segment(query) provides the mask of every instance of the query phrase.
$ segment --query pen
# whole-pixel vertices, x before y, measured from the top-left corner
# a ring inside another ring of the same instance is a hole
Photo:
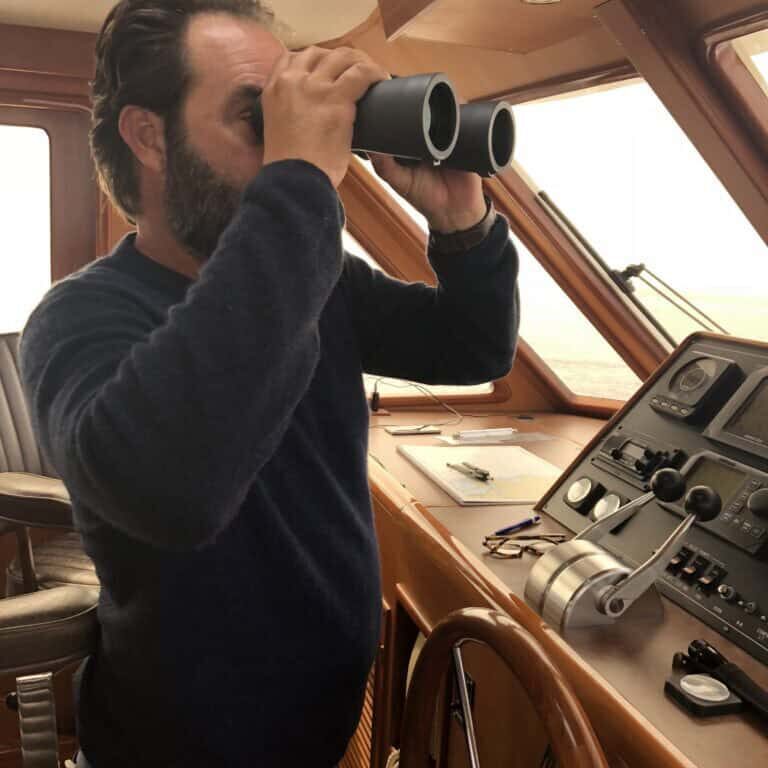
[[[513,439],[518,430],[514,428],[494,428],[492,429],[466,430],[454,433],[453,437],[457,440],[504,440]]]
[[[492,479],[489,471],[473,465],[468,462],[463,462],[460,464],[447,463],[446,466],[465,475],[481,481],[486,482]]]
[[[538,524],[541,522],[541,517],[536,514],[519,522],[495,531],[493,535],[506,535],[517,532]]]

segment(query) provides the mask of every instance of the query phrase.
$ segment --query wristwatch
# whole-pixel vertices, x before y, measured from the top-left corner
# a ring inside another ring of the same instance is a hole
[[[465,252],[478,245],[487,237],[496,221],[497,215],[493,202],[486,196],[487,211],[482,220],[471,228],[446,234],[430,230],[429,243],[429,249],[440,254],[449,255]]]

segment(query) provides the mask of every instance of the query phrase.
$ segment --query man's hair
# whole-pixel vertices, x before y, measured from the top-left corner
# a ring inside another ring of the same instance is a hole
[[[274,25],[274,13],[259,0],[121,0],[110,12],[101,30],[96,45],[96,72],[92,87],[93,110],[90,137],[91,149],[101,185],[116,206],[132,221],[141,211],[139,180],[134,155],[119,133],[119,120],[122,109],[129,104],[148,109],[172,123],[179,118],[190,83],[190,70],[184,47],[185,32],[191,19],[201,13],[221,12],[253,20],[269,28]]]

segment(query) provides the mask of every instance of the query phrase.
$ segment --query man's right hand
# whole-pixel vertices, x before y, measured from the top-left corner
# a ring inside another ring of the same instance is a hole
[[[389,74],[364,53],[350,48],[326,49],[311,47],[299,53],[286,53],[277,61],[262,94],[264,118],[264,164],[289,159],[300,159],[310,162],[326,173],[337,189],[346,174],[350,160],[352,138],[358,102],[373,84],[389,78]]]

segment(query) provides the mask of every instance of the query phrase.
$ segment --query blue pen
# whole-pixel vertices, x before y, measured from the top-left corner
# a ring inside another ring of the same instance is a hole
[[[532,515],[534,516],[525,519],[517,523],[498,530],[494,532],[494,535],[506,535],[526,529],[532,526],[537,525],[541,522],[541,516],[537,515]]]

